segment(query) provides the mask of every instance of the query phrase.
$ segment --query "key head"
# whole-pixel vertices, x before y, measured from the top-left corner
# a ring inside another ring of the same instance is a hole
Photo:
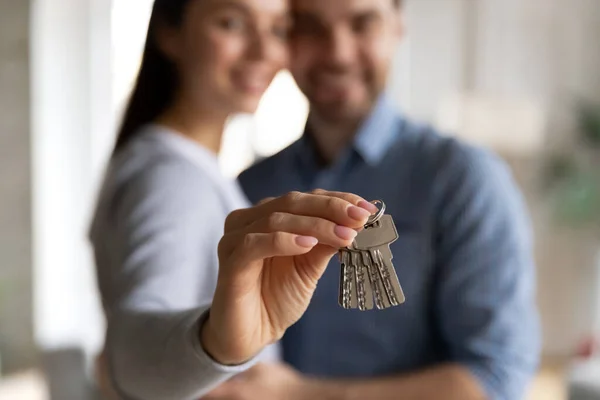
[[[386,214],[381,217],[377,224],[371,227],[363,229],[356,237],[353,243],[353,247],[359,250],[363,250],[367,251],[376,247],[380,247],[385,245],[389,245],[398,239],[398,234],[393,219],[391,215]]]

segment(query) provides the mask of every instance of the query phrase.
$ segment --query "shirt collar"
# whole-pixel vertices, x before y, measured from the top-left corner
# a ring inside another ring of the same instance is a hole
[[[365,121],[361,125],[353,141],[353,147],[366,162],[373,165],[379,163],[386,153],[390,145],[396,137],[399,130],[400,114],[393,102],[386,94],[382,94],[375,105],[371,113]]]
[[[376,165],[381,161],[390,145],[396,137],[400,129],[401,118],[400,113],[392,101],[387,94],[382,94],[376,103],[370,114],[363,122],[356,133],[352,145],[353,150],[366,162],[371,165]],[[316,155],[314,145],[305,127],[305,132],[297,143],[301,157],[305,163],[312,165],[316,165]]]

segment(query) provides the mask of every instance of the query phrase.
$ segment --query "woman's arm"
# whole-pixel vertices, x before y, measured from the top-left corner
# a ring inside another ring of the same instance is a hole
[[[305,311],[330,258],[342,247],[350,245],[357,229],[363,227],[375,207],[356,195],[318,191],[312,194],[292,193],[251,208],[230,213],[223,229],[223,218],[215,211],[221,209],[216,193],[209,183],[192,179],[185,165],[170,163],[155,165],[128,184],[116,198],[109,231],[119,245],[111,254],[120,258],[109,264],[119,266],[113,274],[103,274],[110,282],[102,282],[104,303],[108,313],[107,359],[115,384],[126,399],[160,400],[165,399],[180,400],[197,399],[234,374],[249,368],[264,347],[278,340],[289,326],[297,321]],[[217,247],[219,255],[218,281],[215,269],[216,260],[214,254]],[[212,299],[210,315],[205,314]]]
[[[199,339],[201,317],[210,304],[217,278],[216,249],[222,232],[225,215],[218,195],[209,178],[203,176],[193,165],[177,160],[164,160],[154,165],[125,182],[117,191],[110,205],[110,220],[104,221],[107,231],[103,234],[114,235],[112,242],[118,245],[106,256],[113,257],[111,264],[118,269],[99,275],[108,281],[102,282],[104,303],[109,317],[106,347],[106,359],[113,384],[122,397],[147,400],[178,399],[197,399],[204,393],[236,373],[245,370],[251,363],[233,367],[226,367],[216,363],[202,350]]]

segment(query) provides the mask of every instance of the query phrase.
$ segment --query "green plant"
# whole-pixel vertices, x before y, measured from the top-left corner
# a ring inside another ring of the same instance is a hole
[[[581,102],[577,109],[578,121],[578,133],[573,148],[564,148],[552,154],[546,162],[544,172],[544,183],[549,192],[555,218],[562,224],[578,227],[600,227],[600,104],[593,104],[589,102]]]
[[[582,136],[583,141],[596,149],[600,148],[600,105],[596,105],[584,102],[580,105],[579,114],[579,126]]]

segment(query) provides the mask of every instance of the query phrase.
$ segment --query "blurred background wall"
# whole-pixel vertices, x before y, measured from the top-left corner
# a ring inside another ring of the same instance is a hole
[[[88,360],[102,345],[103,324],[86,234],[89,216],[120,115],[139,62],[151,0],[0,0],[0,352],[6,373],[35,364],[36,347],[45,353],[78,348]],[[569,357],[581,339],[600,326],[600,268],[596,259],[599,247],[598,231],[559,227],[549,219],[546,195],[540,189],[540,168],[547,146],[573,136],[577,127],[575,104],[582,97],[600,102],[600,0],[408,0],[406,14],[409,35],[399,49],[390,84],[391,94],[405,113],[499,152],[512,166],[529,204],[537,236],[536,251],[539,284],[538,295],[544,331],[544,351],[547,356]],[[256,116],[238,116],[228,125],[221,162],[226,173],[235,175],[257,158],[275,153],[300,135],[308,107],[288,73],[282,72],[267,93]]]
[[[24,367],[33,363],[35,351],[33,337],[33,297],[32,252],[33,248],[31,199],[32,195],[31,181],[30,92],[29,22],[30,6],[29,1],[18,1],[0,0],[0,256],[0,352],[4,364],[8,369]]]

